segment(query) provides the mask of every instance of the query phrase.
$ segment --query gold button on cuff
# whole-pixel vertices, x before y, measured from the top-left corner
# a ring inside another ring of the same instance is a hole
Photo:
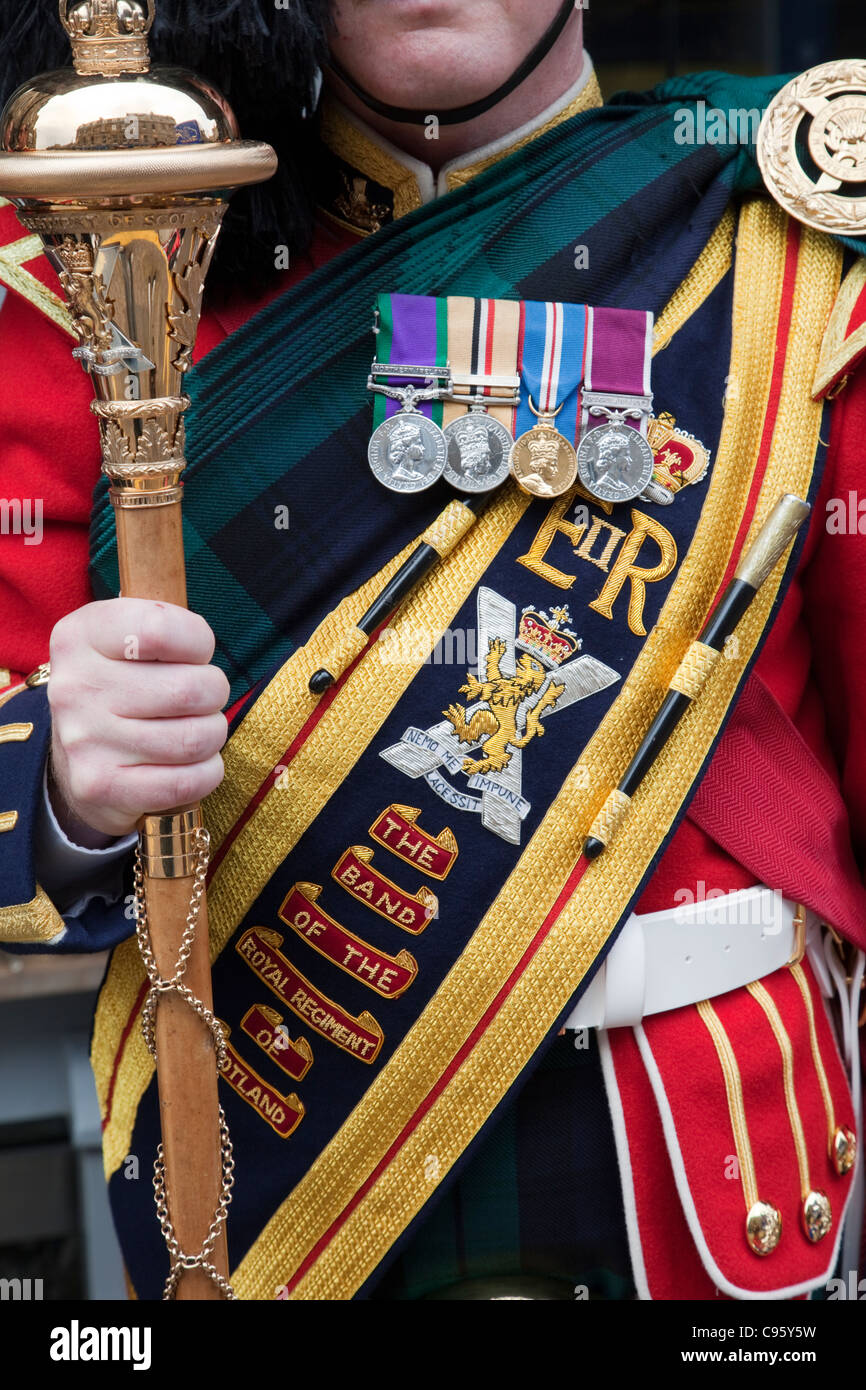
[[[856,1160],[857,1145],[856,1136],[848,1127],[840,1126],[834,1132],[832,1142],[832,1157],[833,1165],[838,1175],[843,1176],[852,1169]]]
[[[816,1243],[824,1238],[832,1228],[832,1214],[829,1199],[823,1191],[810,1190],[803,1199],[801,1214],[804,1230],[807,1237],[812,1243]]]
[[[753,1252],[760,1256],[767,1256],[775,1250],[780,1240],[782,1228],[782,1218],[779,1209],[771,1204],[758,1200],[748,1211],[746,1219],[746,1239]]]

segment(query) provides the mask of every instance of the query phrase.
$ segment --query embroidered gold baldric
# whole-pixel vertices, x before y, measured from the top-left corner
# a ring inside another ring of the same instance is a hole
[[[866,355],[866,313],[863,308],[866,301],[866,257],[861,257],[855,263],[843,281],[833,307],[821,347],[820,357],[812,386],[813,399],[832,398],[844,390],[853,372]]]

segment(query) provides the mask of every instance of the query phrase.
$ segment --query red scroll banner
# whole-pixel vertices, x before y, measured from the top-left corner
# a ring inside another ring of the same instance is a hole
[[[263,1005],[255,1005],[246,1012],[241,1022],[241,1030],[255,1041],[282,1070],[294,1080],[299,1081],[306,1075],[313,1062],[312,1048],[303,1036],[293,1042],[281,1016],[275,1010]]]
[[[264,1118],[273,1130],[282,1138],[288,1138],[301,1122],[306,1109],[295,1093],[283,1096],[260,1077],[236,1052],[230,1043],[226,1041],[226,1061],[221,1074],[234,1091]],[[229,1029],[223,1024],[227,1035]]]
[[[282,935],[264,928],[252,928],[245,931],[236,945],[237,951],[255,973],[297,1016],[322,1037],[366,1063],[373,1063],[385,1039],[382,1030],[375,1018],[365,1010],[356,1019],[322,994],[299,972],[279,950],[283,942]]]
[[[457,857],[458,851],[457,841],[450,829],[446,827],[435,839],[416,824],[421,809],[393,804],[382,813],[370,830],[371,837],[406,863],[439,880],[446,878]]]
[[[320,885],[309,883],[296,883],[278,911],[281,920],[331,962],[382,996],[388,998],[398,997],[411,985],[417,974],[417,962],[409,952],[401,950],[396,958],[376,949],[350,932],[316,905],[321,889]]]
[[[423,886],[413,895],[402,890],[391,880],[372,867],[373,850],[368,846],[352,846],[346,851],[332,871],[332,877],[353,896],[360,900],[377,913],[405,931],[418,935],[425,929],[438,910],[438,900],[431,890]]]

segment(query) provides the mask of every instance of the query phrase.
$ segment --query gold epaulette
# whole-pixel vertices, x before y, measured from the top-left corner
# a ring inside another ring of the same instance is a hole
[[[852,373],[866,355],[866,314],[856,312],[866,290],[866,257],[860,257],[842,281],[823,337],[816,374],[812,387],[812,397],[816,400],[835,396],[843,389]],[[856,317],[857,326],[851,326]]]

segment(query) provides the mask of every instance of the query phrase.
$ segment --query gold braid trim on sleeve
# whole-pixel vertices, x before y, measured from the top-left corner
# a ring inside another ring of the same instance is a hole
[[[19,944],[50,941],[66,928],[62,918],[44,891],[37,883],[35,897],[28,903],[0,908],[0,941]]]

